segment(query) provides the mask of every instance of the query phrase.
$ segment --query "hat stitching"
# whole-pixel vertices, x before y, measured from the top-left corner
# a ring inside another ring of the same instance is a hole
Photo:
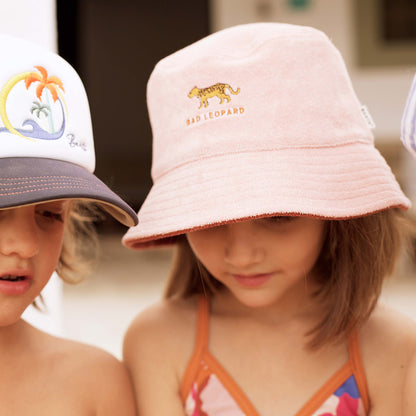
[[[20,188],[24,185],[28,185],[25,187],[33,186],[31,187],[43,184],[78,184],[82,187],[84,183],[88,184],[88,181],[78,180],[65,179],[61,180],[59,180],[59,178],[52,182],[50,181],[44,181],[46,180],[38,181],[34,180],[32,181],[10,182],[6,184],[0,182],[0,186],[4,186],[6,188],[10,189],[14,186]]]
[[[29,181],[47,182],[48,179],[62,180],[66,180],[83,181],[83,179],[81,178],[76,178],[68,176],[43,176],[39,177],[24,177],[4,178],[0,179],[0,184],[20,183],[24,183],[24,181],[30,182]]]
[[[311,145],[304,145],[298,146],[294,145],[290,146],[275,147],[256,149],[251,149],[239,151],[232,151],[220,153],[214,153],[206,156],[198,155],[189,160],[177,164],[171,168],[161,173],[157,176],[154,176],[154,181],[177,169],[196,162],[200,162],[204,160],[211,159],[224,156],[229,156],[243,154],[254,154],[264,152],[292,150],[299,150],[306,149],[310,150],[314,149],[319,150],[324,149],[328,149],[357,144],[361,144],[368,145],[372,146],[372,144],[365,140],[361,139],[352,139],[339,144]],[[313,163],[309,164],[313,166]]]
[[[56,185],[65,186],[65,185],[77,187],[89,187],[88,183],[83,184],[79,182],[58,182],[60,181],[56,182],[46,183],[47,186]],[[10,190],[14,189],[29,189],[34,187],[35,186],[40,186],[43,184],[34,182],[33,184],[25,186],[21,186],[2,188]]]
[[[14,195],[39,191],[42,191],[56,189],[93,189],[92,187],[86,186],[73,186],[69,187],[61,186],[50,186],[46,187],[33,189],[25,189],[19,192],[0,192],[2,196],[3,195]]]

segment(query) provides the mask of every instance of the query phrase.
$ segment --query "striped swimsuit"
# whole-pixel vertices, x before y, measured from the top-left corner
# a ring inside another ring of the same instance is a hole
[[[216,359],[208,352],[209,322],[209,301],[202,296],[198,301],[197,333],[195,349],[186,370],[181,386],[181,395],[187,416],[259,416],[257,411],[244,393]],[[294,416],[366,416],[369,411],[369,401],[365,374],[362,366],[358,334],[354,333],[348,341],[349,359],[314,395]]]

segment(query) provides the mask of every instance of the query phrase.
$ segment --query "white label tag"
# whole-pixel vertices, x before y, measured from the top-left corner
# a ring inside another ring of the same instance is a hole
[[[374,129],[376,126],[369,112],[368,108],[364,105],[362,105],[360,110],[363,117],[366,122],[367,126],[371,129]]]

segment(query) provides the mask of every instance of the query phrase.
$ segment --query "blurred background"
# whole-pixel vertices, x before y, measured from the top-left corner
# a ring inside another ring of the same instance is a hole
[[[215,31],[238,24],[261,21],[283,22],[313,26],[326,32],[343,55],[358,97],[368,108],[375,122],[376,145],[389,163],[406,193],[415,201],[416,189],[413,180],[416,174],[416,162],[403,148],[400,141],[400,123],[407,96],[416,68],[416,3],[411,0],[180,0],[173,1],[105,0],[22,0],[15,2],[0,0],[0,14],[10,17],[3,27],[3,31],[37,40],[56,50],[75,67],[83,80],[89,97],[93,121],[97,161],[96,174],[138,211],[151,185],[151,135],[146,106],[146,82],[155,64],[163,57]],[[169,249],[133,252],[121,247],[120,239],[125,230],[109,219],[98,225],[102,250],[97,271],[86,281],[76,286],[62,286],[57,279],[53,280],[45,295],[50,313],[40,315],[33,311],[27,311],[27,319],[51,332],[99,346],[120,357],[122,336],[129,323],[140,310],[160,297],[172,254]],[[416,319],[416,278],[411,260],[404,260],[396,276],[386,284],[383,294],[384,300]]]

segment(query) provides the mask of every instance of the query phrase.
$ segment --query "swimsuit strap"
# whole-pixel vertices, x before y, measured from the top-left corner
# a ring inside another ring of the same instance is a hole
[[[201,362],[202,357],[208,346],[209,332],[209,299],[203,296],[199,296],[197,304],[197,319],[195,343],[194,349],[191,358],[185,371],[180,390],[181,392],[181,396],[184,402],[192,384]]]
[[[355,378],[364,406],[367,413],[369,412],[370,406],[367,383],[364,367],[362,361],[359,334],[357,329],[354,329],[348,339],[349,359]]]
[[[197,320],[196,339],[195,350],[201,352],[208,348],[209,334],[209,312],[210,307],[208,298],[204,296],[200,296],[198,299],[197,308]]]

